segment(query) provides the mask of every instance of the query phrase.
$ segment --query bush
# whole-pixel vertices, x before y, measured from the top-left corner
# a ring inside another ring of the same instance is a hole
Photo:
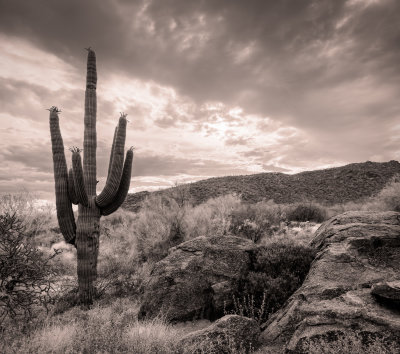
[[[312,248],[303,246],[297,246],[284,243],[276,243],[261,247],[256,253],[253,268],[246,276],[239,280],[237,293],[234,296],[234,312],[236,313],[254,318],[260,322],[267,320],[270,314],[281,308],[287,299],[300,287],[308,273],[311,263],[315,256],[315,252]]]
[[[387,210],[400,212],[400,176],[395,176],[380,192],[375,198],[375,201],[382,205],[382,209]]]
[[[142,208],[138,214],[134,231],[136,237],[137,249],[142,261],[158,262],[168,254],[168,249],[184,241],[185,235],[185,228],[184,219],[187,209],[186,205],[181,203],[170,196],[158,195],[150,195],[143,203]]]
[[[23,220],[25,229],[27,233],[32,236],[35,236],[41,233],[48,231],[50,225],[54,226],[58,225],[56,223],[54,209],[50,204],[43,204],[39,205],[39,200],[29,193],[17,193],[13,194],[5,194],[0,196],[0,214],[2,215],[6,213],[10,215],[16,214],[20,218]]]
[[[172,192],[168,195],[151,195],[144,201],[141,209],[137,216],[134,229],[137,245],[137,249],[142,261],[156,262],[167,256],[169,248],[179,244],[186,240],[200,236],[221,236],[229,234],[231,215],[232,211],[238,208],[241,204],[240,198],[234,195],[228,195],[208,200],[206,203],[193,207],[187,199],[186,203],[182,193],[171,194]]]
[[[267,202],[262,202],[255,204],[248,204],[240,205],[235,209],[232,210],[231,215],[230,231],[233,235],[250,239],[254,242],[260,241],[265,236],[271,236],[279,230],[282,222],[286,221],[286,215],[283,207],[274,203],[272,200]]]
[[[241,200],[237,195],[231,194],[211,199],[204,203],[192,208],[188,209],[185,215],[185,220],[186,234],[188,239],[194,238],[200,236],[223,236],[230,233],[232,212],[240,208],[241,206]]]
[[[0,324],[7,318],[13,318],[22,317],[26,320],[30,320],[32,316],[32,310],[35,305],[42,305],[46,307],[49,302],[52,288],[51,278],[53,271],[48,262],[59,252],[55,251],[52,255],[45,257],[32,243],[31,238],[26,233],[26,228],[20,219],[14,214],[5,213],[4,215],[0,215]]]
[[[327,216],[326,210],[322,207],[316,204],[310,203],[301,203],[294,207],[294,209],[290,210],[287,216],[289,221],[304,222],[308,221],[313,222],[320,223],[326,220]]]

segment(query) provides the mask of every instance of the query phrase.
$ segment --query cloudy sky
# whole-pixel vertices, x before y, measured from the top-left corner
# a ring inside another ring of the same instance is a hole
[[[45,199],[53,199],[54,187],[47,108],[55,104],[62,109],[61,124],[65,147],[83,145],[83,112],[86,60],[84,47],[91,46],[97,53],[98,85],[98,166],[99,188],[103,187],[114,128],[121,111],[128,112],[127,144],[136,146],[131,191],[156,189],[174,184],[216,176],[271,172],[292,172],[343,165],[351,162],[400,160],[400,1],[396,0],[154,0],[29,0],[0,0],[0,193],[28,190]]]

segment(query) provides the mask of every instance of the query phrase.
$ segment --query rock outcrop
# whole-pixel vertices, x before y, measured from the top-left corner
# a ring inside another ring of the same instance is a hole
[[[152,318],[162,312],[168,321],[180,321],[204,318],[213,320],[223,316],[224,305],[229,306],[232,301],[232,296],[237,280],[248,271],[251,264],[252,253],[258,248],[251,240],[231,236],[215,237],[208,238],[203,236],[185,242],[169,250],[168,256],[156,264],[151,274],[150,282],[146,286],[138,318]]]
[[[236,315],[227,315],[218,320],[208,327],[198,331],[193,332],[185,336],[180,340],[179,347],[184,349],[184,353],[220,353],[247,352],[257,347],[260,330],[258,323],[254,320],[249,318]]]
[[[291,297],[283,308],[273,315],[265,325],[261,338],[263,344],[274,345],[280,343],[286,346],[288,351],[301,352],[303,343],[308,340],[324,338],[331,339],[351,331],[358,331],[366,336],[391,338],[394,342],[399,340],[400,326],[400,311],[398,307],[388,306],[379,298],[396,297],[394,288],[398,287],[400,276],[400,213],[392,212],[348,212],[330,219],[319,228],[312,243],[319,252],[304,283]],[[389,290],[388,284],[393,288]]]
[[[382,282],[374,285],[372,288],[371,294],[375,296],[383,305],[400,309],[400,281],[393,281],[391,282]]]

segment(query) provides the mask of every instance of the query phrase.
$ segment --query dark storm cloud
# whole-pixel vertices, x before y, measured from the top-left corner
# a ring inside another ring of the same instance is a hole
[[[170,85],[199,102],[210,99],[240,104],[249,112],[275,116],[306,127],[332,128],[341,132],[346,121],[367,115],[377,117],[384,110],[388,120],[399,114],[399,107],[391,108],[391,97],[400,93],[394,86],[400,77],[398,63],[400,58],[398,13],[400,13],[400,3],[396,0],[375,2],[366,7],[366,2],[337,0],[257,1],[190,1],[184,0],[146,1],[52,1],[48,0],[30,1],[1,1],[0,28],[3,32],[23,36],[67,61],[75,62],[74,58],[81,55],[82,46],[92,44],[101,56],[100,65],[145,79],[154,79],[164,84]],[[373,95],[374,85],[389,85],[395,92],[371,104],[358,95]],[[368,77],[371,79],[368,92],[352,92],[348,83]],[[173,122],[168,118],[158,120],[159,125],[168,125]],[[351,98],[346,102],[342,102],[344,94]],[[325,98],[318,102],[319,95]],[[360,112],[353,107],[358,105]]]

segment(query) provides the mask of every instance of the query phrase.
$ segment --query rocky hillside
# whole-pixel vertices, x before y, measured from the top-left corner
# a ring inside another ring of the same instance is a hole
[[[211,178],[186,185],[189,194],[194,204],[199,204],[211,198],[231,193],[238,193],[245,202],[254,203],[264,199],[268,200],[272,199],[277,203],[293,203],[303,201],[315,201],[328,205],[353,201],[359,201],[378,193],[393,176],[400,173],[400,162],[392,160],[384,163],[369,162],[361,163],[355,163],[340,167],[327,169],[303,172],[291,175],[282,173],[263,173],[251,175]],[[140,203],[150,192],[140,192],[128,195],[123,206],[127,209],[135,211],[140,208]],[[166,193],[169,189],[155,192],[153,193]]]

